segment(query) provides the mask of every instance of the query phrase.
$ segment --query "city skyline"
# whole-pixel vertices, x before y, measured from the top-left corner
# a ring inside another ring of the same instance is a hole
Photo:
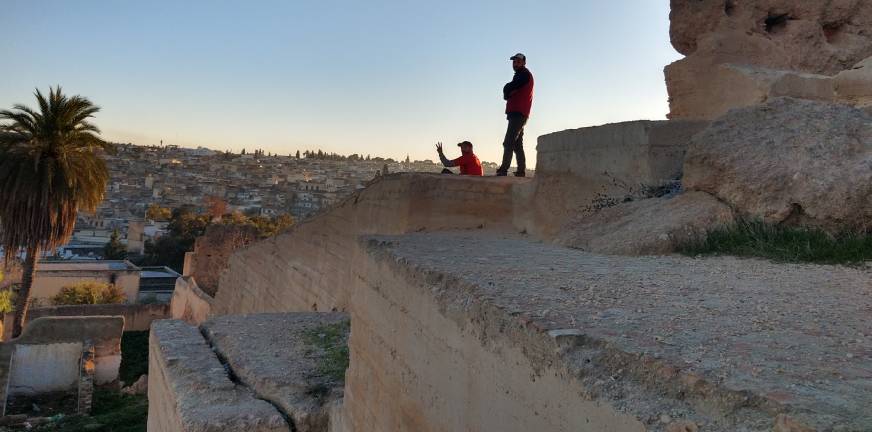
[[[84,95],[103,108],[96,120],[106,140],[144,145],[167,144],[235,151],[245,148],[283,154],[316,149],[343,154],[377,154],[391,158],[435,159],[434,143],[471,140],[482,160],[498,161],[505,125],[500,89],[512,76],[510,54],[525,52],[538,87],[525,145],[534,164],[536,137],[554,131],[636,119],[664,119],[669,107],[661,68],[680,57],[669,44],[667,2],[622,1],[607,5],[562,1],[534,8],[520,2],[446,2],[437,11],[422,5],[386,2],[359,4],[262,2],[251,8],[227,2],[124,4],[96,1],[74,7],[55,1],[9,2],[0,23],[13,36],[0,41],[0,56],[6,60],[6,77],[0,84],[0,106],[7,108],[16,103],[33,104],[32,90],[60,84],[67,93]]]

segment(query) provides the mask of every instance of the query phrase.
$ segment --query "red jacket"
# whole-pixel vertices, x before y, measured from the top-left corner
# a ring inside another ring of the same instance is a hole
[[[470,153],[453,160],[452,163],[460,168],[460,175],[482,176],[483,174],[482,164],[475,154]]]
[[[525,117],[529,117],[531,109],[534,91],[534,79],[530,71],[525,67],[515,73],[513,80],[505,85],[503,89],[504,98],[507,101],[505,113],[520,113]]]

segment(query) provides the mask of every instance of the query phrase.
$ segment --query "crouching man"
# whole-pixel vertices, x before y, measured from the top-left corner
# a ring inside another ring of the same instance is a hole
[[[436,148],[441,162],[446,168],[441,172],[446,173],[454,173],[447,168],[459,167],[460,175],[481,176],[483,175],[482,165],[479,159],[473,152],[473,144],[467,140],[457,144],[462,153],[461,157],[451,160],[447,159],[444,154],[441,142],[437,143]]]

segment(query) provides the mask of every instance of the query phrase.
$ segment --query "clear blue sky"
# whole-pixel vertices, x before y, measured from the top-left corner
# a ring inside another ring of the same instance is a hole
[[[435,159],[434,143],[472,140],[481,159],[497,161],[505,126],[501,88],[513,76],[509,57],[517,51],[525,53],[537,84],[533,112],[526,131],[528,155],[534,153],[536,137],[553,131],[635,119],[663,119],[668,110],[662,67],[679,58],[668,38],[668,0],[439,1],[331,0],[265,1],[78,1],[4,0],[0,12],[0,108],[19,102],[33,105],[32,89],[61,84],[67,92],[84,95],[103,108],[96,121],[109,140],[142,144],[170,143],[233,150],[261,148],[285,154],[304,149],[403,157]]]

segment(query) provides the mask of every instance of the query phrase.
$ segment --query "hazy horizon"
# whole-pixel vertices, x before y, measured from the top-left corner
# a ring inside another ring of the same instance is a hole
[[[33,89],[61,85],[67,93],[84,95],[103,108],[96,119],[106,140],[144,145],[169,144],[238,152],[242,148],[285,154],[308,149],[347,154],[371,154],[394,158],[435,159],[434,143],[471,140],[482,160],[498,161],[505,124],[500,88],[513,77],[509,56],[520,51],[529,57],[528,65],[536,79],[536,96],[524,143],[532,166],[535,162],[536,136],[561,130],[637,119],[664,119],[669,107],[661,68],[680,57],[669,44],[668,1],[625,0],[603,5],[590,1],[559,1],[533,6],[519,1],[443,2],[438,7],[385,1],[361,3],[309,2],[293,5],[276,1],[259,2],[256,6],[227,2],[158,2],[140,3],[37,1],[7,1],[0,22],[8,36],[0,41],[0,58],[4,59],[4,79],[0,81],[0,109],[19,103],[34,106]],[[449,157],[457,150],[447,146]]]

